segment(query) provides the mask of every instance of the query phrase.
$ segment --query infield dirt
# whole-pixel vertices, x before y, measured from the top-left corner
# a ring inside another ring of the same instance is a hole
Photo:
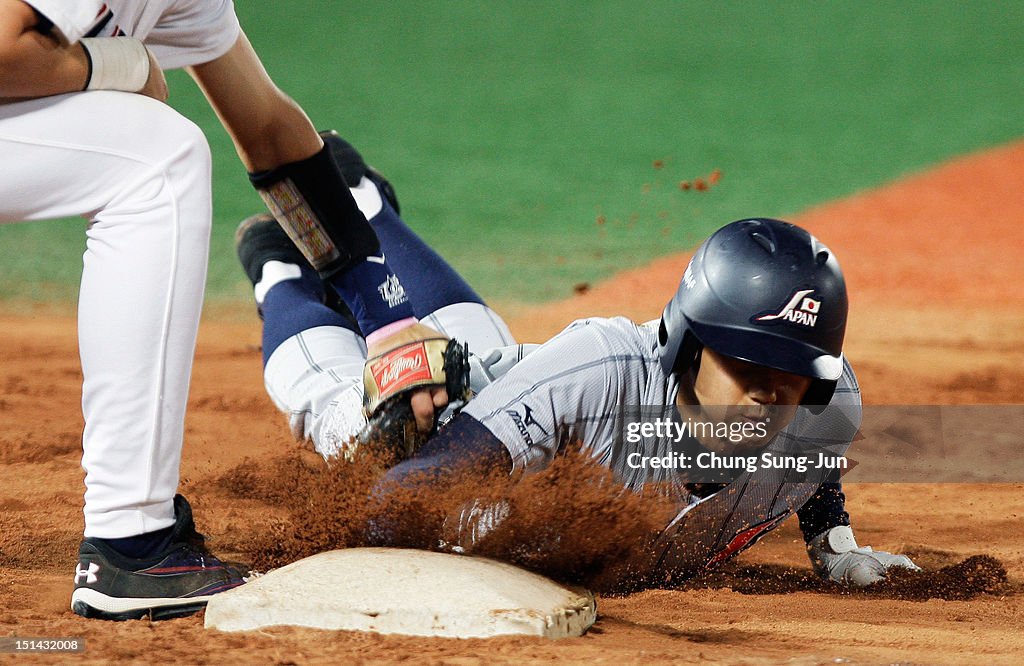
[[[204,631],[201,617],[164,622],[105,623],[80,619],[68,610],[72,573],[81,530],[80,377],[73,316],[41,310],[0,315],[0,487],[0,633],[22,637],[85,637],[88,649],[82,655],[18,656],[18,662],[284,663],[410,661],[445,663],[572,661],[627,663],[718,661],[732,663],[1018,663],[1024,644],[1024,541],[1021,537],[1024,484],[848,484],[848,505],[860,542],[908,555],[932,572],[980,554],[960,570],[945,571],[920,597],[942,596],[918,602],[894,591],[844,595],[809,578],[810,568],[794,521],[775,531],[723,572],[683,589],[653,589],[625,596],[600,598],[600,620],[585,637],[554,642],[529,639],[441,640],[280,629],[241,636]],[[840,257],[852,296],[847,352],[857,372],[868,404],[1021,404],[1024,387],[1024,209],[1024,142],[964,158],[880,189],[807,211],[794,219],[824,240]],[[267,531],[270,521],[288,517],[280,498],[256,492],[247,497],[229,482],[251,473],[253,488],[269,487],[275,459],[304,456],[261,388],[258,321],[213,312],[202,326],[192,388],[182,480],[200,526],[220,554],[240,555]],[[675,289],[687,257],[674,255],[620,275],[564,302],[505,309],[520,340],[541,341],[576,317],[623,314],[638,320],[654,319]],[[956,591],[971,583],[991,591],[956,601]],[[1000,582],[998,566],[1004,566],[1010,580]]]

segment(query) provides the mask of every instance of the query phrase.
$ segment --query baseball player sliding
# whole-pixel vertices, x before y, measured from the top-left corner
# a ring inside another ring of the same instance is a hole
[[[392,187],[348,144],[334,134],[327,138],[355,199],[381,241],[381,248],[403,283],[416,317],[470,348],[468,361],[446,350],[443,372],[436,369],[439,360],[419,366],[426,382],[444,383],[450,396],[470,398],[424,445],[402,421],[411,419],[399,396],[381,401],[367,366],[367,347],[359,326],[268,215],[254,216],[241,224],[236,237],[239,257],[252,284],[263,323],[264,376],[268,394],[287,416],[293,435],[309,441],[327,459],[352,457],[357,447],[393,442],[400,459],[375,488],[379,495],[425,482],[444,484],[468,474],[532,474],[544,469],[567,445],[577,445],[636,492],[652,482],[670,486],[678,511],[628,566],[631,575],[695,575],[736,555],[796,513],[813,566],[821,576],[849,585],[864,586],[882,580],[891,567],[917,568],[908,558],[857,545],[835,468],[812,469],[808,459],[840,459],[860,423],[860,393],[853,370],[842,354],[847,312],[846,286],[834,253],[801,228],[773,219],[744,219],[721,228],[697,250],[661,319],[640,325],[623,318],[580,320],[542,345],[516,345],[503,321],[448,264],[403,223]],[[450,548],[469,553],[506,517],[507,505],[470,505],[445,528]],[[370,528],[375,540],[388,545],[394,534],[385,517]]]
[[[156,619],[192,613],[204,606],[209,595],[243,583],[243,572],[204,551],[187,502],[177,494],[186,399],[203,292],[211,218],[211,160],[207,143],[196,126],[163,103],[168,94],[163,69],[188,68],[231,136],[252,182],[312,266],[346,301],[373,353],[402,348],[419,340],[444,337],[417,322],[401,282],[381,255],[378,240],[352,199],[338,167],[302,109],[273,84],[239,26],[231,0],[0,0],[0,222],[23,221],[79,215],[89,218],[79,309],[79,339],[83,373],[85,525],[71,604],[75,612],[88,617],[123,619],[149,615]],[[410,404],[424,428],[429,428],[436,404],[446,403],[443,387],[414,389]],[[391,379],[386,390],[408,393],[408,378],[383,363],[375,367]]]

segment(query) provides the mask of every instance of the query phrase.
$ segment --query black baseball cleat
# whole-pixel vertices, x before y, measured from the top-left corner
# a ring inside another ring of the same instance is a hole
[[[241,222],[235,231],[235,240],[236,252],[244,270],[251,283],[255,286],[262,278],[263,266],[270,261],[275,261],[303,266],[309,266],[304,256],[270,213],[263,213],[250,216]]]
[[[189,503],[180,494],[173,499],[176,518],[168,547],[157,556],[143,560],[127,557],[115,551],[101,539],[87,538],[81,543],[71,606],[73,611],[82,617],[110,620],[142,619],[163,620],[191,615],[203,609],[212,595],[240,586],[245,582],[248,571],[237,565],[225,563],[205,549],[203,536],[196,532]]]
[[[320,132],[320,136],[329,147],[334,158],[339,167],[346,182],[351,188],[358,185],[362,177],[366,177],[376,185],[381,194],[394,210],[396,214],[400,214],[399,203],[393,186],[380,172],[368,165],[356,148],[333,130]]]
[[[240,223],[235,233],[236,252],[244,270],[254,287],[262,278],[263,268],[268,261],[275,261],[302,266],[313,270],[308,262],[270,213],[262,213],[248,217]],[[323,303],[347,319],[352,325],[353,330],[358,330],[356,319],[350,310],[329,284],[323,284]],[[262,320],[262,313],[258,309],[259,315]]]
[[[394,210],[396,214],[400,215],[399,203],[394,189],[391,183],[378,171],[374,168],[369,166],[367,168],[366,177],[370,180],[375,183],[382,195],[389,203]]]

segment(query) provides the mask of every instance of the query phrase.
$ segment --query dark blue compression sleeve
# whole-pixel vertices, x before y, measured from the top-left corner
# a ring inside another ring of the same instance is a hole
[[[470,474],[485,476],[497,470],[511,473],[512,461],[507,449],[487,428],[474,418],[465,414],[459,414],[434,437],[413,457],[405,460],[392,467],[375,485],[372,494],[377,501],[386,502],[392,493],[413,488],[417,485],[441,485],[454,482]],[[374,518],[368,528],[368,538],[371,543],[379,545],[388,545],[393,543],[399,516],[385,515]]]
[[[482,299],[446,260],[420,238],[401,218],[391,205],[385,199],[381,211],[370,220],[371,227],[375,230],[388,263],[402,281],[416,317],[422,318],[448,305],[465,302],[484,304]]]
[[[511,472],[512,466],[511,458],[505,445],[476,419],[466,414],[459,414],[435,436],[424,445],[416,455],[397,464],[388,471],[377,485],[377,490],[389,485],[404,485],[413,477],[417,480],[438,480],[448,476],[452,477],[473,470],[484,475],[496,469],[504,469]]]
[[[807,543],[827,530],[840,525],[850,526],[849,514],[845,510],[845,496],[842,490],[841,483],[823,483],[815,494],[799,509],[797,513],[801,530]]]

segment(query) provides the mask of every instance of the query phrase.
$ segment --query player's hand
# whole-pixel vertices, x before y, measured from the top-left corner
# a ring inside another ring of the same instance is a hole
[[[368,347],[368,358],[364,379],[366,388],[367,412],[371,416],[394,396],[408,393],[417,429],[422,432],[432,431],[436,421],[435,414],[446,407],[451,399],[463,397],[459,395],[449,395],[448,387],[456,387],[458,393],[468,391],[468,354],[462,345],[451,345],[448,338],[430,327],[417,323],[406,327],[387,337],[373,342]]]
[[[169,95],[168,87],[164,73],[152,52],[149,50],[149,76],[146,84],[138,93],[152,98],[162,102],[166,102]]]
[[[410,397],[410,401],[416,421],[417,429],[421,432],[429,432],[433,427],[436,413],[441,411],[449,404],[449,398],[445,387],[430,387],[414,391]]]
[[[896,567],[917,571],[921,569],[905,555],[897,555],[881,551],[874,551],[870,546],[858,547],[851,528],[847,526],[837,526],[815,537],[808,546],[808,553],[815,571],[824,578],[850,586],[865,587],[884,580],[889,570]]]

